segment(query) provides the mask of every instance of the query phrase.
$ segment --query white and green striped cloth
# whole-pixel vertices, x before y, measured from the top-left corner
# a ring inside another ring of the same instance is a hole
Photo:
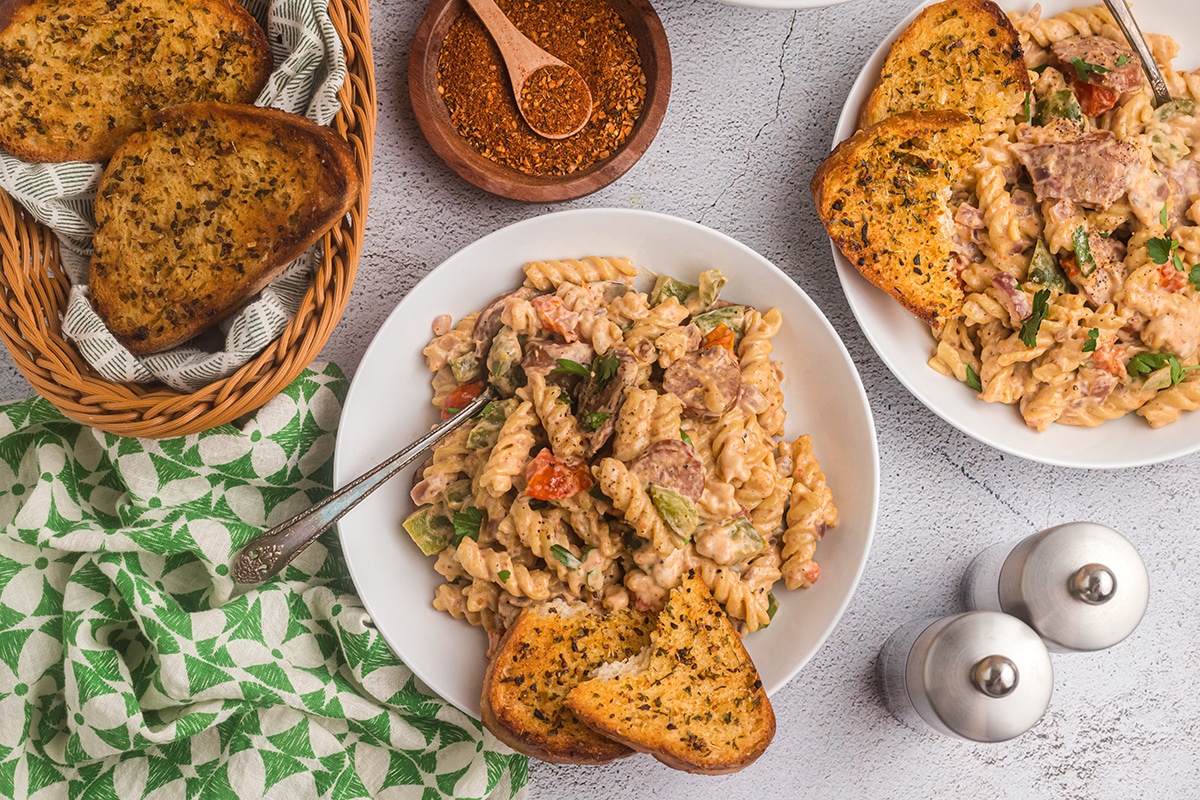
[[[85,359],[106,379],[120,383],[162,382],[179,391],[193,391],[237,370],[277,337],[296,314],[320,258],[319,244],[293,263],[251,303],[221,325],[221,336],[209,337],[210,344],[202,349],[193,343],[147,357],[136,357],[116,341],[90,306],[87,290],[88,265],[94,221],[92,202],[104,165],[75,162],[56,164],[29,164],[0,151],[0,186],[58,235],[63,268],[73,283],[63,323],[63,334],[75,342]],[[329,124],[340,109],[338,94],[347,73],[342,45],[328,14],[328,0],[243,0],[243,5],[261,22],[270,42],[275,67],[256,103],[303,115],[320,124]]]
[[[68,420],[42,398],[0,405],[0,797],[40,799],[235,798],[507,798],[524,796],[528,765],[463,713],[426,693],[375,630],[345,570],[334,533],[326,533],[275,579],[239,595],[229,575],[231,559],[251,538],[329,493],[333,443],[347,384],[333,365],[315,365],[240,427],[222,426],[198,435],[166,440],[123,439]]]

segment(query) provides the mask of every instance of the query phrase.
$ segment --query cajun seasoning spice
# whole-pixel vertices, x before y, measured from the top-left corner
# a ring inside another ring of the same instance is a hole
[[[519,107],[524,117],[533,130],[544,135],[556,138],[571,134],[581,127],[591,109],[589,89],[581,76],[570,68],[559,65],[552,65],[538,68],[527,78],[522,88]]]
[[[646,82],[636,44],[620,17],[602,0],[497,0],[498,5],[519,30],[547,51],[578,71],[590,90],[593,104],[591,118],[578,133],[563,139],[547,139],[535,133],[521,116],[500,52],[477,16],[468,9],[449,27],[439,54],[438,87],[457,130],[477,151],[494,162],[530,175],[564,175],[585,169],[611,156],[629,136],[645,104]]]

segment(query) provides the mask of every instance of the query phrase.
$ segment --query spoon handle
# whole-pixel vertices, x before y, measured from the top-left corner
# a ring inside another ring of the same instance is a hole
[[[233,563],[231,576],[239,583],[259,583],[277,574],[318,536],[370,494],[447,435],[465,423],[496,396],[490,386],[452,417],[442,422],[421,438],[319,502],[257,537],[244,547]]]
[[[1169,90],[1145,39],[1137,23],[1124,0],[1103,0],[1140,60],[1154,95],[1154,103],[1155,107],[1171,101]]]
[[[539,67],[551,63],[562,64],[560,60],[547,52],[523,34],[496,4],[494,0],[466,0],[492,36],[505,61],[515,93],[519,96],[521,87],[529,75]]]

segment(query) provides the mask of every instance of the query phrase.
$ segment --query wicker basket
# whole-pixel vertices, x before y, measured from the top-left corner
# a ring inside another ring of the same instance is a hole
[[[361,252],[368,205],[375,126],[376,100],[367,0],[329,0],[329,13],[344,45],[347,78],[339,94],[341,108],[332,125],[352,146],[363,183],[361,197],[345,218],[324,237],[324,255],[296,316],[280,336],[236,373],[191,393],[178,392],[159,384],[141,385],[119,384],[102,379],[62,336],[61,323],[69,291],[68,278],[59,266],[57,238],[0,190],[0,335],[16,363],[33,387],[66,415],[98,429],[122,435],[157,438],[195,433],[233,420],[255,410],[283,389],[315,358],[331,334],[348,301]]]

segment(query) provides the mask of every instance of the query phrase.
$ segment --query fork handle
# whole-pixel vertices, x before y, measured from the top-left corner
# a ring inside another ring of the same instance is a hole
[[[1149,82],[1155,98],[1154,106],[1157,107],[1171,101],[1171,96],[1161,72],[1137,23],[1124,0],[1103,0],[1140,60],[1145,74]]]
[[[421,438],[319,502],[257,537],[244,547],[233,563],[231,574],[237,583],[251,584],[265,581],[279,572],[322,533],[376,489],[418,458],[447,435],[464,424],[496,396],[490,386],[451,418],[442,422]]]

